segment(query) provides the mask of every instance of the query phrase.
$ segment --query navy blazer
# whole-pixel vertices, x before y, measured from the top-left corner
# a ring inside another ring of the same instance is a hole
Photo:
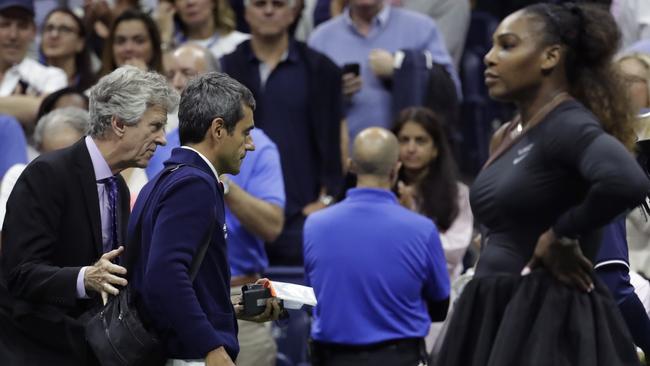
[[[140,235],[142,245],[139,257],[130,271],[130,282],[140,308],[163,338],[166,357],[182,359],[203,359],[211,350],[223,346],[234,361],[238,353],[237,325],[234,309],[230,300],[230,273],[227,258],[225,234],[225,214],[223,194],[211,169],[196,152],[182,148],[175,148],[164,166],[183,164],[185,165],[160,178],[156,177],[144,187],[135,205],[129,225],[128,238],[131,243],[136,235]],[[193,284],[189,275],[192,260],[211,230],[212,234],[206,254]],[[142,217],[141,232],[136,232],[138,217]],[[149,196],[146,201],[140,198]]]

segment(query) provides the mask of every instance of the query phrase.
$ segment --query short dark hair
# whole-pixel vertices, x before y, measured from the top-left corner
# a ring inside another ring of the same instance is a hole
[[[247,105],[254,110],[256,104],[253,96],[249,89],[234,79],[223,73],[215,72],[209,72],[193,79],[189,82],[182,94],[178,113],[179,119],[179,137],[181,145],[189,143],[198,143],[202,141],[213,120],[218,117],[222,118],[227,132],[232,133],[238,121],[242,119],[244,114],[243,106]]]

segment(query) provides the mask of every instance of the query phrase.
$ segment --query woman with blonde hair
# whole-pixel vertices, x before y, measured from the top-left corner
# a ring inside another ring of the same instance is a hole
[[[138,10],[133,9],[129,9],[116,18],[111,27],[107,41],[104,46],[101,75],[108,74],[117,68],[125,65],[129,65],[137,67],[143,70],[154,71],[163,74],[160,35],[154,21],[146,14]]]
[[[639,53],[632,53],[620,57],[617,61],[619,68],[628,87],[628,92],[635,111],[639,111],[650,108],[650,55]]]
[[[167,0],[160,3],[155,18],[161,33],[163,51],[169,50],[187,42],[196,43],[210,50],[217,59],[233,51],[243,40],[249,39],[249,35],[235,30],[236,24],[235,15],[227,0]]]
[[[636,146],[639,162],[647,173],[650,167],[648,163],[650,155],[650,55],[641,53],[631,53],[620,56],[616,62],[627,86],[629,100],[634,105],[634,110],[639,112],[634,128],[638,140]],[[650,276],[650,249],[647,244],[650,237],[650,223],[643,207],[639,206],[628,214],[626,222],[626,229],[627,243],[630,251],[629,260],[630,270],[641,273],[645,277]]]

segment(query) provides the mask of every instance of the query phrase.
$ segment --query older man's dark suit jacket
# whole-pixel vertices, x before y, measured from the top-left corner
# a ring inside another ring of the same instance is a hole
[[[18,180],[9,198],[2,236],[0,283],[0,327],[4,327],[4,331],[0,331],[0,360],[16,356],[16,363],[25,364],[36,363],[40,354],[46,357],[53,352],[69,365],[86,364],[88,358],[80,316],[99,302],[97,294],[90,293],[91,299],[78,299],[76,287],[78,274],[81,268],[97,261],[103,252],[99,203],[95,174],[89,152],[83,139],[70,147],[42,156],[29,164]],[[118,213],[120,243],[124,242],[129,212],[129,193],[123,179],[119,178],[118,184],[120,199]],[[12,355],[2,355],[3,348],[28,348],[26,355],[14,350]]]

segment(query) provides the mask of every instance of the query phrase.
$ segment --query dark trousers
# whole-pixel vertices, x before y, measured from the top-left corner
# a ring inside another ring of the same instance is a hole
[[[314,342],[312,343],[311,350],[312,366],[411,366],[426,365],[426,353],[423,339],[402,339],[364,346],[352,346]]]

